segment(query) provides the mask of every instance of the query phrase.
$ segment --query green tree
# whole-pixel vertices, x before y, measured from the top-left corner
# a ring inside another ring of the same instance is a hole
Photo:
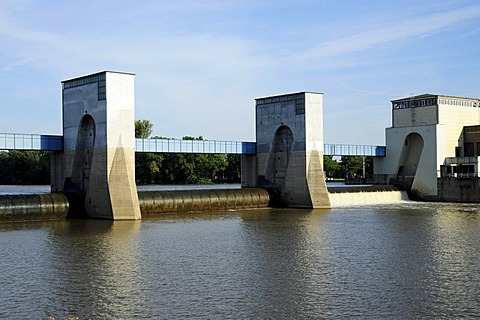
[[[136,120],[135,123],[135,138],[139,138],[144,139],[150,137],[153,131],[153,124],[148,120]]]
[[[138,184],[204,184],[230,182],[239,182],[240,178],[239,155],[209,154],[178,154],[168,153],[164,154],[138,153],[136,156],[136,179]],[[196,137],[188,136],[184,136],[182,140],[203,140],[202,136]],[[154,137],[156,138],[169,139],[164,137]]]
[[[15,150],[7,152],[0,152],[0,184],[50,184],[50,156],[49,152],[35,151],[20,151]]]
[[[233,183],[239,183],[241,180],[241,156],[237,154],[227,154],[226,156],[225,154],[226,165],[225,170],[223,176],[223,180],[224,182]]]
[[[325,173],[327,178],[344,178],[343,172],[342,171],[342,167],[340,163],[333,159],[333,156],[324,156],[323,160],[324,168]]]
[[[373,157],[351,156],[342,156],[342,165],[344,173],[345,178],[354,178],[363,177],[364,167],[366,176],[373,174]]]

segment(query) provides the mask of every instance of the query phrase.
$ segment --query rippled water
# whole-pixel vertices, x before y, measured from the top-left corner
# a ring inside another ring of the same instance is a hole
[[[362,318],[442,318],[475,317],[480,314],[480,208],[475,205],[459,205],[405,202],[397,204],[323,210],[265,209],[171,216],[134,222],[70,221],[6,224],[0,225],[0,302],[0,318],[36,319],[52,317],[59,319],[76,316],[82,319],[134,319],[149,318],[172,319],[192,318],[199,319],[257,318],[261,319]]]

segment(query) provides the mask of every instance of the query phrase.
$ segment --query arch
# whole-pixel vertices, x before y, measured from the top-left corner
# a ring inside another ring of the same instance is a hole
[[[76,147],[73,164],[72,181],[77,188],[78,191],[85,195],[88,190],[88,185],[94,150],[96,129],[95,128],[95,122],[92,116],[86,113],[81,119],[77,136]]]
[[[397,174],[397,178],[404,180],[411,180],[410,187],[416,174],[418,166],[422,154],[424,143],[424,139],[419,133],[413,132],[406,136],[401,153]]]
[[[290,162],[290,158],[292,150],[294,139],[293,133],[291,129],[286,125],[282,125],[277,129],[273,139],[272,148],[270,156],[267,177],[276,187],[281,193],[285,184],[285,180]]]

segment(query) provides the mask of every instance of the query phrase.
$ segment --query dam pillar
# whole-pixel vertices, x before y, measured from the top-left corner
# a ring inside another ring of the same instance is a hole
[[[323,94],[306,92],[297,93],[256,99],[256,129],[257,151],[256,159],[257,186],[273,190],[283,205],[290,207],[319,208],[330,208],[330,202],[323,169]]]
[[[63,192],[74,197],[89,217],[94,218],[118,220],[133,220],[141,218],[135,178],[134,94],[134,74],[106,71],[62,82],[62,102],[64,149],[63,154],[56,154],[52,161],[52,190]]]

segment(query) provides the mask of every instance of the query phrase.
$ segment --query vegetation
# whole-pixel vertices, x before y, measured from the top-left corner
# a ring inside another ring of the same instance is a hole
[[[363,177],[364,175],[364,167],[365,169],[365,176],[371,176],[373,173],[373,157],[349,156],[342,156],[340,162],[334,160],[332,156],[324,156],[324,170],[326,174],[327,178],[334,179],[347,179]]]
[[[15,150],[8,152],[0,152],[0,184],[15,184],[22,185],[29,184],[46,185],[50,184],[50,156],[49,152],[29,151],[20,151]]]
[[[135,123],[135,137],[144,139],[150,137],[153,131],[153,124],[148,120],[136,120]]]
[[[224,183],[240,182],[240,155],[208,154],[166,154],[144,153],[136,153],[136,179],[137,184],[201,184]],[[135,127],[136,138],[146,138],[150,136],[152,132],[153,126],[148,120],[136,120]],[[197,137],[183,136],[182,140],[203,140],[202,136]],[[157,139],[170,139],[165,137],[153,137]]]

